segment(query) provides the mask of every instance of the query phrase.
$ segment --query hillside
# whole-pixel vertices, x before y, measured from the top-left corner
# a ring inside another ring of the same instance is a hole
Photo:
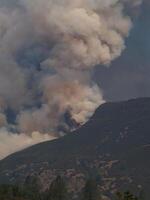
[[[110,195],[120,188],[128,189],[129,188],[137,192],[141,191],[143,187],[147,196],[149,195],[150,175],[150,162],[149,158],[150,154],[150,98],[143,98],[126,101],[127,102],[108,103],[104,104],[98,108],[92,118],[84,126],[64,137],[57,140],[39,144],[10,156],[0,162],[0,183],[9,182],[23,182],[28,175],[36,174],[39,178],[43,187],[46,188],[47,184],[58,174],[63,174],[68,180],[69,187],[71,192],[78,191],[81,189],[86,177],[91,176],[96,177],[103,192]]]

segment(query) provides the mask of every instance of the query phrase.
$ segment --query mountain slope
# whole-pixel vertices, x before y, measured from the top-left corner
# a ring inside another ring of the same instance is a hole
[[[150,158],[149,160],[150,152],[150,98],[143,98],[139,99],[131,100],[125,102],[111,103],[106,103],[99,107],[91,119],[83,127],[64,137],[57,140],[36,145],[30,148],[12,155],[8,157],[0,162],[0,182],[8,182],[23,181],[27,175],[38,174],[39,177],[45,188],[48,182],[52,180],[57,174],[63,174],[68,178],[71,191],[80,189],[85,179],[88,175],[97,177],[102,191],[105,193],[115,192],[119,188],[127,188],[129,187],[135,191],[138,191],[145,187],[147,196],[149,195],[150,175]]]

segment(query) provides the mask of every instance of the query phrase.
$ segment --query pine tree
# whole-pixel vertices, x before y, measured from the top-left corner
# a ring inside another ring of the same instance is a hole
[[[33,200],[40,200],[40,182],[38,178],[39,177],[33,176],[28,176],[25,181],[24,186],[24,194],[26,198],[30,200],[30,199]]]
[[[145,200],[145,194],[143,190],[141,190],[139,194],[139,200]]]
[[[100,193],[98,189],[98,186],[95,180],[88,180],[85,185],[84,190],[83,188],[82,200],[100,200]]]
[[[140,200],[138,198],[131,193],[129,192],[131,191],[127,191],[122,193],[121,192],[117,192],[116,196],[116,200]]]
[[[58,176],[51,184],[48,192],[47,199],[48,200],[67,200],[68,198],[68,194],[65,182],[64,181],[61,176]]]

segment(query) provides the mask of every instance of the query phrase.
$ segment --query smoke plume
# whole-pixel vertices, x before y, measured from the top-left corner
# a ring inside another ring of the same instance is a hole
[[[60,125],[70,128],[64,120],[65,113],[69,112],[71,119],[75,121],[79,124],[85,123],[91,116],[97,107],[104,102],[102,92],[92,79],[92,71],[95,65],[104,65],[109,66],[112,61],[120,56],[125,47],[125,39],[128,35],[132,25],[130,17],[126,15],[125,6],[129,3],[132,7],[137,6],[142,2],[139,0],[135,0],[131,3],[127,0],[24,0],[15,0],[12,4],[6,1],[0,3],[0,125],[1,129],[0,134],[0,158],[25,147],[63,134],[59,129]],[[38,138],[33,136],[38,135]]]
[[[0,153],[0,157],[1,159],[15,152],[23,149],[32,145],[34,145],[41,142],[55,139],[55,137],[48,135],[50,134],[45,134],[43,135],[38,132],[34,132],[29,136],[25,134],[13,134],[9,132],[4,128],[3,127],[0,131],[0,146],[1,148]]]

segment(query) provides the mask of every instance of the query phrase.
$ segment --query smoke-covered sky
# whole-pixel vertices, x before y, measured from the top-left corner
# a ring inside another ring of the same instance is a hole
[[[145,59],[139,61],[142,49],[141,42],[143,45],[143,52],[147,46],[138,39],[144,38],[141,26],[144,28],[146,22],[140,15],[142,4],[141,0],[67,0],[0,0],[0,159],[14,152],[34,144],[64,135],[67,131],[73,129],[72,124],[83,124],[88,120],[98,106],[108,100],[114,100],[126,99],[131,97],[140,96],[135,87],[141,81],[144,85],[144,72],[141,76],[141,71],[145,70]]]

